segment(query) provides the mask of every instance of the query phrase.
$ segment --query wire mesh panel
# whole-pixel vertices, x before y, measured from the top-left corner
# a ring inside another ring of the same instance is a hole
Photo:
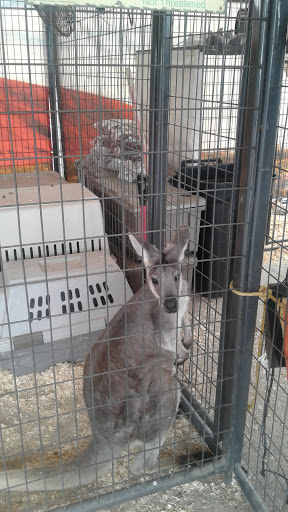
[[[253,486],[263,499],[268,510],[285,510],[288,503],[288,494],[287,465],[288,461],[287,446],[287,335],[286,331],[287,271],[287,246],[286,221],[287,209],[286,204],[287,192],[286,187],[288,132],[287,119],[287,76],[284,72],[281,90],[281,107],[278,120],[277,141],[277,148],[273,167],[274,177],[270,205],[270,217],[267,225],[266,244],[263,260],[261,283],[269,288],[264,292],[258,308],[257,323],[250,389],[247,421],[245,430],[244,447],[242,462],[243,467],[247,472]]]
[[[93,510],[188,481],[231,469],[234,455],[230,442],[234,437],[233,411],[237,405],[236,395],[227,391],[226,386],[234,390],[239,374],[229,363],[229,356],[240,357],[241,347],[230,341],[229,326],[240,314],[228,319],[231,275],[235,264],[244,265],[249,256],[249,244],[235,252],[235,232],[252,224],[247,197],[254,192],[255,182],[246,183],[242,163],[249,153],[251,176],[256,173],[255,155],[261,128],[260,116],[264,86],[262,75],[266,57],[265,36],[270,24],[266,9],[253,11],[254,2],[230,2],[224,14],[143,11],[112,8],[31,6],[21,3],[1,3],[1,117],[0,234],[1,238],[0,443],[1,452],[0,501],[2,510]],[[255,77],[254,98],[245,98],[248,73]],[[254,115],[251,139],[244,128],[244,116]],[[274,166],[277,179],[283,173],[283,150]],[[259,27],[260,38],[255,43],[253,26]],[[275,229],[270,232],[270,243],[275,244]],[[282,141],[287,130],[280,121]],[[251,447],[246,447],[243,457],[250,457]]]

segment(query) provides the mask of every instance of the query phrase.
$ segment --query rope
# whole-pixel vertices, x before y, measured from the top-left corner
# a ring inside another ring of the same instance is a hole
[[[279,308],[286,309],[286,305],[281,302],[281,298],[278,299],[273,295],[272,290],[265,286],[260,286],[259,290],[255,292],[242,292],[233,288],[233,281],[231,281],[230,286],[230,290],[237,295],[242,296],[258,297],[262,299],[264,303],[264,307],[263,312],[260,332],[260,336],[258,346],[257,356],[256,375],[256,381],[254,395],[251,401],[247,404],[247,408],[249,411],[254,408],[255,404],[259,381],[260,362],[259,360],[261,356],[263,344],[263,340],[265,321],[265,317],[267,301],[269,299],[273,300]]]
[[[255,292],[242,292],[233,288],[233,281],[231,281],[230,286],[230,290],[237,295],[244,296],[252,296],[262,298],[265,304],[269,298],[270,299],[272,300],[276,303],[278,302],[277,306],[285,309],[287,307],[281,303],[281,298],[277,300],[274,296],[272,290],[265,286],[260,286],[259,290]]]

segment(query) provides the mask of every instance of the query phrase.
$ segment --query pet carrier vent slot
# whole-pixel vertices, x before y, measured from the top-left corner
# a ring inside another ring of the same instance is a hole
[[[70,313],[74,313],[77,309],[78,307],[78,311],[82,311],[83,309],[83,305],[81,300],[79,300],[75,303],[71,301],[73,301],[73,292],[70,288],[68,291],[68,298],[69,300],[68,305],[70,312]],[[66,295],[64,291],[60,291],[60,297],[62,301],[62,302],[66,301]],[[79,288],[75,288],[74,292],[75,296],[78,300],[80,297],[80,292]],[[63,304],[65,305],[62,305],[62,313],[65,314],[68,312],[67,309],[67,305]]]
[[[41,258],[43,254],[47,257],[62,255],[76,254],[80,254],[86,250],[90,251],[95,252],[101,251],[102,244],[99,238],[98,243],[99,248],[96,249],[95,241],[91,238],[91,246],[89,240],[84,244],[85,241],[77,240],[72,242],[62,243],[48,243],[43,246],[37,245],[19,248],[17,247],[3,250],[3,259],[7,262],[12,261],[16,261],[19,259],[26,259]]]
[[[44,316],[49,317],[50,315],[49,307],[50,303],[50,297],[49,295],[43,296],[41,295],[36,298],[32,297],[29,302],[29,309],[30,307],[29,316],[29,320],[32,321],[37,318],[39,320],[41,320]],[[37,308],[36,306],[37,303]]]
[[[110,294],[109,292],[107,296],[109,301],[112,305],[114,303],[114,299],[112,295],[111,296],[111,292]],[[106,292],[110,291],[109,290],[109,287],[105,281],[103,283],[103,287]]]
[[[75,307],[73,302],[69,302],[69,307],[70,313],[74,313],[75,311]],[[82,311],[83,308],[81,301],[77,302],[78,310],[81,311]],[[67,314],[67,307],[66,305],[62,305],[62,312],[63,314]]]
[[[96,249],[96,243],[94,239],[92,239],[90,240],[91,244],[91,251],[94,252],[97,250],[101,251],[102,250],[102,246],[101,239],[98,239],[98,249]]]
[[[89,291],[91,295],[95,295],[95,291],[97,291],[100,296],[100,300],[103,306],[107,305],[106,299],[104,295],[102,295],[103,291],[101,287],[100,283],[96,283],[94,289],[94,286],[90,284],[89,287]],[[114,303],[114,299],[111,293],[108,293],[107,298],[108,296],[108,301],[112,304]],[[95,308],[97,308],[99,304],[98,300],[94,296],[92,300],[92,301]],[[109,288],[105,280],[102,284],[104,290],[107,292],[109,291]]]

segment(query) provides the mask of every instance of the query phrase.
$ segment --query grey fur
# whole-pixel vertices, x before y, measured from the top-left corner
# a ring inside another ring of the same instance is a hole
[[[77,460],[58,468],[58,475],[55,467],[45,470],[45,480],[40,470],[14,471],[0,474],[0,489],[7,489],[7,479],[10,489],[15,491],[54,490],[74,487],[92,482],[105,473],[112,470],[113,461],[129,446],[141,445],[141,452],[137,454],[130,468],[131,473],[136,475],[152,471],[155,466],[160,448],[165,439],[171,422],[178,408],[180,397],[180,389],[175,374],[175,358],[184,361],[188,356],[188,352],[182,345],[177,343],[178,328],[184,327],[186,336],[185,345],[191,344],[191,330],[184,325],[184,319],[188,304],[187,283],[182,279],[181,264],[189,238],[189,228],[184,226],[177,231],[173,240],[161,253],[154,247],[132,235],[130,240],[138,255],[144,258],[147,282],[116,314],[86,356],[83,373],[83,393],[93,433],[92,442]],[[176,311],[168,312],[175,307]]]

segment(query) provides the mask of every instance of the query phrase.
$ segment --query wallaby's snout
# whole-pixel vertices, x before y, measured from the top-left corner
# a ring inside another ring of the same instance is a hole
[[[177,299],[175,298],[166,298],[168,299],[164,299],[164,305],[163,305],[165,312],[170,313],[176,313],[177,311],[178,306]]]

